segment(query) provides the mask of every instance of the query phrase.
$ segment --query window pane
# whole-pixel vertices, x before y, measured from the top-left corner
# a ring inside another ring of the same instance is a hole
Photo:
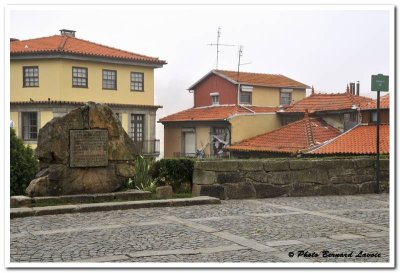
[[[285,92],[281,92],[280,98],[281,96],[280,103],[282,105],[287,105],[291,103],[291,93]]]
[[[22,133],[24,140],[35,140],[37,139],[38,129],[37,122],[38,124],[37,117],[37,112],[23,112],[22,115]]]
[[[131,90],[136,91],[143,91],[143,73],[141,73],[131,72]]]
[[[23,83],[25,87],[35,87],[39,86],[39,74],[38,67],[23,67]]]
[[[241,91],[240,94],[240,103],[247,104],[251,104],[251,92],[245,92]]]
[[[72,77],[72,82],[74,87],[87,87],[87,68],[81,68],[73,67],[72,73],[73,79]]]

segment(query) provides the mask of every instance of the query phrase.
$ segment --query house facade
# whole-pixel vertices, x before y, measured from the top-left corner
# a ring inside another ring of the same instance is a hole
[[[232,157],[237,158],[253,158],[276,157],[282,157],[295,156],[306,152],[318,146],[327,141],[340,135],[340,131],[330,125],[320,118],[310,118],[307,111],[304,118],[298,121],[293,122],[274,130],[240,142],[225,148],[225,150],[229,151]]]
[[[375,100],[361,105],[360,110],[362,118],[362,123],[376,123],[377,121],[377,101]],[[389,124],[389,114],[390,102],[390,98],[389,94],[385,95],[380,98],[380,114],[379,112],[380,119],[380,123],[383,124]]]
[[[281,75],[254,73],[219,70],[212,70],[187,89],[194,95],[194,107],[165,117],[159,120],[164,126],[164,157],[193,156],[219,157],[228,155],[223,148],[246,139],[277,128],[281,126],[280,121],[276,113],[280,105],[287,105],[305,97],[306,90],[309,86]]]
[[[89,101],[106,104],[110,106],[121,122],[122,126],[143,154],[154,156],[159,154],[159,142],[155,135],[156,112],[161,106],[154,105],[154,69],[162,67],[166,62],[157,58],[146,56],[117,49],[80,39],[75,36],[75,31],[67,30],[61,30],[61,34],[47,37],[25,40],[12,39],[10,46],[10,99],[11,121],[18,135],[25,143],[35,147],[39,129],[54,117],[62,116]]]
[[[329,124],[342,132],[344,132],[354,127],[362,121],[361,109],[363,105],[373,102],[373,99],[357,95],[354,93],[348,91],[341,93],[318,93],[312,92],[311,95],[291,105],[281,108],[278,112],[279,117],[283,125],[302,119],[306,110],[312,116],[321,118]]]

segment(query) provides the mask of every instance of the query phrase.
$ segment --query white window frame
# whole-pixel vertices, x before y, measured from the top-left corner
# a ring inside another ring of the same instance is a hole
[[[293,99],[292,96],[293,89],[282,89],[280,90],[279,99],[279,104],[282,105],[290,105]],[[289,94],[289,103],[282,103],[282,94]]]
[[[239,98],[239,104],[248,105],[252,105],[252,92],[246,91],[240,91]],[[242,99],[242,94],[248,94],[249,96],[249,102],[243,102]]]
[[[214,105],[219,105],[219,93],[217,92],[213,92],[215,93],[210,93],[211,99],[211,103],[214,107]]]

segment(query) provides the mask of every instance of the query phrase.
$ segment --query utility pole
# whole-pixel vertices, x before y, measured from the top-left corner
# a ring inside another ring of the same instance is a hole
[[[389,91],[389,76],[383,75],[384,74],[380,74],[376,75],[372,75],[371,78],[371,91],[377,91],[377,116],[376,135],[377,139],[376,144],[376,164],[375,168],[376,172],[376,178],[375,191],[376,193],[380,193],[380,163],[379,159],[380,153],[380,118],[380,91],[387,92]]]
[[[212,46],[216,46],[216,69],[218,69],[219,55],[219,51],[220,53],[219,48],[221,46],[234,46],[236,45],[224,44],[220,44],[221,31],[221,27],[218,27],[217,36],[217,41],[214,45],[213,43],[207,45]]]
[[[243,47],[241,44],[239,47],[238,55],[238,59],[237,74],[237,82],[239,82],[239,75],[240,67],[241,63],[240,63],[242,55],[243,55]]]

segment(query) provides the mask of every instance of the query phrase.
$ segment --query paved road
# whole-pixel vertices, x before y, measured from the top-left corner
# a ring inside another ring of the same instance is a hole
[[[115,262],[134,263],[157,262],[254,262],[262,263],[291,262],[389,262],[389,217],[388,194],[369,194],[367,195],[259,199],[223,201],[221,205],[209,205],[185,207],[174,207],[57,215],[11,219],[11,262]],[[323,257],[323,250],[327,254],[349,255],[347,257]],[[369,252],[370,257],[356,257],[362,251],[362,256]]]

